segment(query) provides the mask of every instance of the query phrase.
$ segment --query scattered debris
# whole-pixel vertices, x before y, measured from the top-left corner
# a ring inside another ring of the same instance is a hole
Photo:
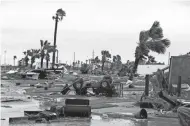
[[[8,108],[13,108],[11,106],[5,105],[1,105],[1,107]]]

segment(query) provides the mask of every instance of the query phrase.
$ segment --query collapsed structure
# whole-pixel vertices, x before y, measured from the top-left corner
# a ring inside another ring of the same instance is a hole
[[[170,60],[170,66],[167,67],[163,69],[160,69],[156,72],[151,75],[147,75],[146,78],[145,91],[141,98],[141,102],[140,106],[144,108],[153,108],[155,109],[169,111],[178,112],[178,116],[182,125],[183,126],[187,126],[190,122],[190,104],[189,102],[185,102],[186,100],[190,100],[190,66],[189,68],[190,60],[190,56],[186,55],[182,56],[172,56]],[[149,78],[154,90],[150,91],[150,96],[148,90],[149,84]],[[166,70],[170,70],[166,72],[165,73]]]

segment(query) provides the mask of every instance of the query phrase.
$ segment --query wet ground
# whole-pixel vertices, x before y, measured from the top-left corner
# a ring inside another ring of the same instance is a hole
[[[146,120],[137,120],[133,118],[118,119],[114,118],[103,118],[100,116],[93,114],[92,115],[92,119],[89,121],[81,120],[77,120],[73,118],[66,120],[62,122],[56,122],[48,124],[35,124],[31,122],[25,122],[25,124],[13,124],[19,126],[25,125],[34,126],[99,126],[116,126],[114,125],[121,126],[179,126],[178,119],[176,118],[168,118],[149,116],[150,117]],[[90,99],[90,103],[92,107],[92,112],[102,114],[107,112],[111,112],[132,113],[137,112],[140,108],[134,106],[133,103],[137,100],[139,99],[138,95],[131,95],[129,93],[125,92],[125,96],[123,97],[118,98],[94,97],[84,97]],[[1,125],[4,126],[9,125],[8,122],[8,118],[11,117],[24,116],[24,110],[34,110],[45,109],[41,106],[39,106],[40,102],[37,100],[31,99],[27,99],[27,102],[20,101],[14,102],[2,102],[1,105],[1,118],[5,119],[7,120],[1,120]],[[7,88],[5,87],[0,90],[4,90],[5,94],[1,94],[1,99],[6,96],[15,97],[19,97],[24,99],[28,98],[26,96],[22,94],[22,88],[18,86],[13,86],[16,84],[14,83],[4,81],[3,83],[10,86]],[[74,95],[66,96],[62,96],[58,95],[53,97],[60,97],[59,99],[60,103],[64,103],[64,99],[68,97],[72,97],[73,98],[77,96]],[[151,114],[152,110],[147,110],[149,114],[150,112]],[[80,96],[78,96],[76,97],[83,98]],[[136,94],[140,93],[136,92]]]

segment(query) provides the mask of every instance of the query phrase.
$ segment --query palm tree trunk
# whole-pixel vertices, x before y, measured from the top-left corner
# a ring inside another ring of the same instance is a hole
[[[54,37],[54,50],[56,47],[56,43],[57,31],[58,19],[58,15],[56,14],[55,26]],[[55,62],[55,51],[53,52],[52,63],[52,68],[54,68]]]
[[[31,69],[33,65],[33,64],[32,62],[31,65]]]
[[[129,78],[129,80],[131,80],[132,81],[135,73],[136,73],[140,59],[141,58],[136,58],[135,61],[132,72]]]
[[[46,69],[48,69],[48,66],[49,62],[50,61],[46,60]]]
[[[104,63],[106,62],[102,62],[102,73],[104,69]]]
[[[14,67],[15,65],[15,58],[14,60]]]
[[[43,68],[43,61],[44,57],[41,57],[41,68]]]

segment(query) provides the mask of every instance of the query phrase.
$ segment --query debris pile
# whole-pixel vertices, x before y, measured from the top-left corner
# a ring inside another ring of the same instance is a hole
[[[65,105],[60,106],[56,105],[52,105],[49,110],[39,111],[24,111],[24,117],[13,117],[9,118],[9,124],[14,124],[19,123],[25,121],[35,121],[35,123],[50,123],[53,121],[60,121],[66,117],[83,117],[90,118],[91,116],[91,106],[89,106],[89,100],[85,99],[66,99],[65,101]]]
[[[190,113],[190,108],[187,107],[190,107],[190,103],[185,103],[178,99],[183,97],[184,93],[180,93],[180,95],[179,95],[179,91],[177,90],[173,90],[172,94],[170,93],[169,92],[169,76],[168,72],[164,73],[165,68],[164,70],[158,70],[157,72],[150,76],[151,77],[150,81],[152,85],[153,88],[152,89],[148,94],[148,95],[144,92],[139,103],[141,108],[149,108],[158,110],[158,112],[154,115],[165,117],[173,117],[178,118],[176,117],[180,116],[180,112],[184,113],[181,111],[181,107],[183,108],[184,106],[186,111],[185,112]],[[180,89],[181,92],[185,92],[185,90],[182,90]],[[171,88],[175,89],[174,87]],[[190,118],[188,119],[189,121],[190,119]],[[179,111],[178,113],[176,112]],[[146,81],[145,83],[147,83]],[[183,113],[182,115],[184,115]]]

